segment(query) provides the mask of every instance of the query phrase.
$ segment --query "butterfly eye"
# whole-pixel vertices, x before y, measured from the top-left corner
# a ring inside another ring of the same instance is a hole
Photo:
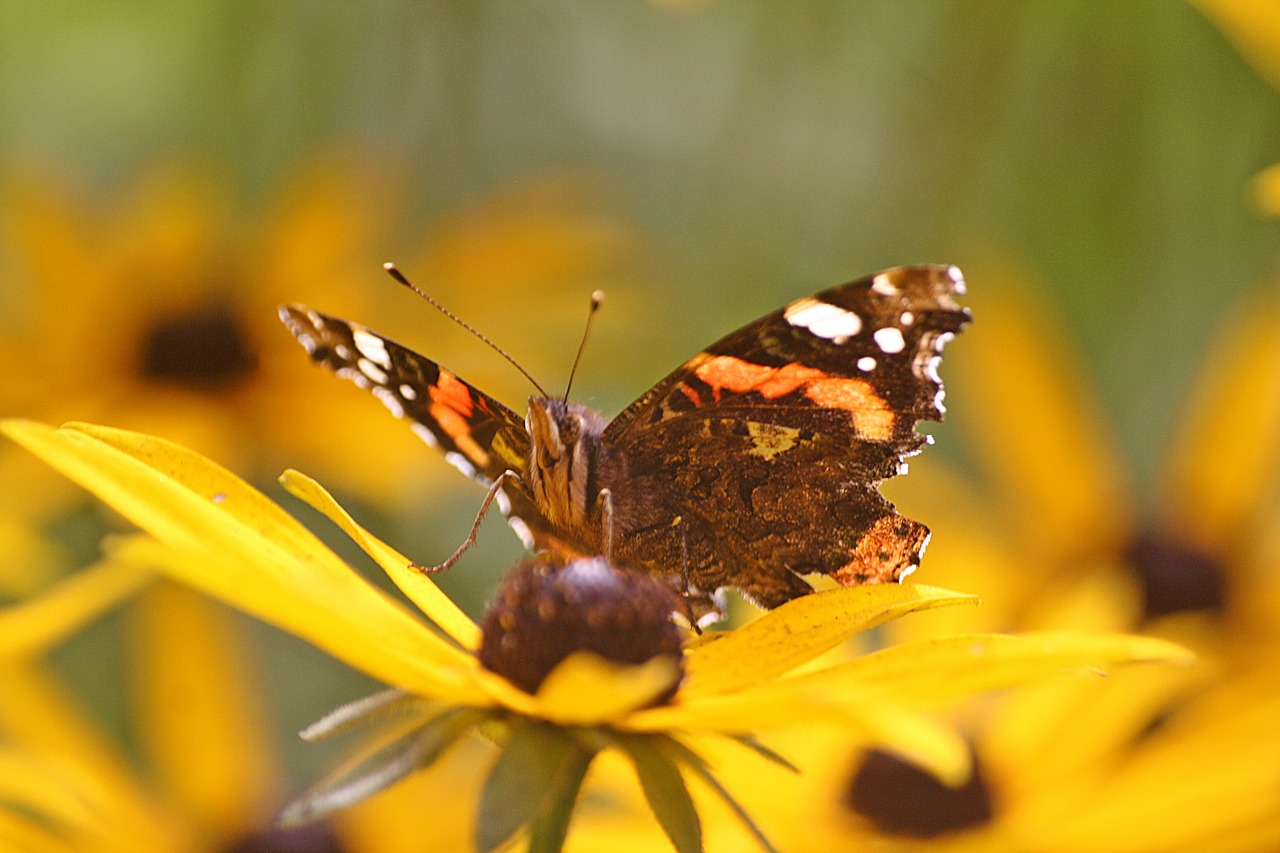
[[[574,444],[579,440],[582,430],[582,421],[579,415],[573,414],[569,414],[562,418],[558,425],[559,435],[561,443],[566,446]]]

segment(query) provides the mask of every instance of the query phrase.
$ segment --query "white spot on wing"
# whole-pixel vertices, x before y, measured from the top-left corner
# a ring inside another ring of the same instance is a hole
[[[876,366],[876,362],[875,358],[868,356],[863,356],[857,361],[856,365],[859,370],[865,372],[871,372]]]
[[[939,366],[941,362],[941,356],[936,355],[929,358],[925,365],[925,374],[928,379],[936,384],[941,384],[941,380],[938,371]]]
[[[391,412],[396,418],[403,418],[405,413],[402,405],[398,398],[388,389],[383,386],[379,385],[373,387],[371,391]]]
[[[334,349],[335,353],[344,361],[350,362],[355,360],[355,355],[349,347],[344,344],[337,344]]]
[[[477,472],[474,466],[469,459],[461,453],[454,451],[450,451],[445,454],[445,458],[449,463],[469,477],[475,477]]]
[[[963,275],[957,266],[952,265],[947,268],[946,274],[953,281],[955,288],[955,292],[962,295],[966,293],[966,287]]]
[[[878,347],[887,354],[895,354],[901,352],[905,349],[905,340],[901,331],[894,327],[886,327],[877,330],[873,333],[873,337]]]
[[[399,387],[400,394],[407,400],[412,401],[417,398],[417,391],[410,385],[402,383]]]
[[[440,445],[437,438],[427,426],[414,421],[411,425],[412,430],[432,448],[436,448]]]
[[[521,540],[525,548],[532,550],[535,546],[535,540],[527,524],[521,519],[515,516],[509,516],[508,521],[510,526]]]
[[[362,358],[357,361],[357,366],[361,372],[375,383],[381,386],[387,382],[388,378],[387,373],[367,358]]]
[[[353,328],[352,333],[354,342],[357,348],[364,357],[386,369],[390,369],[391,361],[383,341],[376,336],[362,329]]]
[[[911,326],[914,322],[914,314],[909,311],[901,313],[900,320],[900,324],[904,326]]]
[[[862,320],[858,315],[838,306],[818,300],[813,297],[807,297],[789,304],[784,312],[785,319],[793,326],[804,328],[815,335],[839,344],[858,334],[862,327]]]
[[[895,296],[899,294],[899,288],[890,280],[886,274],[882,273],[873,278],[871,285],[871,290],[882,295],[889,296]]]

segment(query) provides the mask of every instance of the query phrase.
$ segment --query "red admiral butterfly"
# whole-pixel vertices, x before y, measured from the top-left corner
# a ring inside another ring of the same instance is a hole
[[[963,276],[954,266],[899,267],[804,298],[725,337],[682,365],[611,420],[569,401],[533,395],[525,419],[439,365],[360,326],[297,305],[281,307],[281,318],[316,362],[370,390],[461,470],[490,487],[527,546],[567,558],[605,554],[617,565],[664,575],[705,614],[717,589],[734,586],[763,607],[774,607],[812,590],[802,574],[826,574],[845,585],[898,581],[917,566],[930,536],[926,526],[903,516],[876,490],[879,482],[906,471],[904,460],[931,440],[914,429],[919,420],[942,420],[943,388],[937,372],[943,347],[971,318],[953,297],[964,292]]]

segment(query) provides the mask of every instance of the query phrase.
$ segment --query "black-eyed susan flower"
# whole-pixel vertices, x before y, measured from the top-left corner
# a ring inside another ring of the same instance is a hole
[[[1273,297],[1256,297],[1226,320],[1221,341],[1211,354],[1146,506],[1134,498],[1125,466],[1112,449],[1099,411],[1047,319],[1013,296],[984,306],[985,334],[956,364],[956,384],[968,387],[971,405],[958,419],[977,421],[971,435],[982,479],[940,475],[937,465],[914,471],[937,535],[930,556],[930,576],[944,583],[978,585],[988,606],[972,612],[939,614],[945,630],[1141,629],[1195,648],[1202,663],[1188,670],[1151,668],[1118,672],[1104,682],[1070,681],[977,702],[956,717],[972,744],[979,787],[958,792],[938,785],[918,768],[890,756],[824,743],[796,746],[788,753],[811,773],[778,784],[807,786],[798,795],[823,803],[820,823],[838,837],[873,838],[884,848],[1159,851],[1188,849],[1270,850],[1280,835],[1280,738],[1272,721],[1280,718],[1277,550],[1280,431],[1280,310]],[[905,798],[934,801],[936,822],[914,821],[897,806]],[[886,632],[899,639],[919,638],[925,626],[896,623]]]
[[[143,435],[81,424],[55,429],[11,420],[4,428],[10,436],[103,499],[150,534],[120,541],[111,553],[169,574],[296,634],[397,689],[338,710],[307,733],[320,736],[366,720],[384,720],[392,730],[366,761],[301,800],[289,817],[303,817],[352,802],[433,761],[464,734],[478,728],[502,744],[479,796],[474,835],[480,849],[493,849],[523,829],[532,849],[560,849],[583,778],[596,753],[610,748],[628,757],[663,830],[680,850],[700,849],[701,828],[691,788],[712,789],[758,843],[767,843],[717,776],[691,744],[711,735],[728,735],[765,767],[774,754],[755,745],[753,734],[768,729],[835,723],[847,739],[903,757],[953,785],[969,773],[969,747],[919,709],[980,689],[1008,685],[1053,672],[1126,660],[1179,658],[1183,651],[1167,643],[1130,637],[961,638],[902,647],[834,666],[813,666],[814,659],[859,630],[908,612],[970,601],[971,597],[923,586],[880,586],[834,590],[800,598],[735,631],[705,635],[674,652],[665,622],[653,625],[652,643],[612,661],[609,656],[620,644],[562,643],[563,660],[540,656],[532,668],[519,648],[530,630],[605,635],[613,618],[629,632],[657,609],[658,593],[645,607],[604,603],[617,588],[636,605],[650,593],[638,594],[609,567],[592,560],[560,578],[534,566],[520,571],[493,608],[483,632],[402,556],[363,530],[316,483],[292,471],[281,479],[288,489],[336,522],[376,560],[420,611],[421,619],[358,577],[283,510],[221,468],[176,445]]]
[[[155,578],[133,563],[107,558],[0,612],[0,849],[89,853],[297,850],[339,853],[393,853],[421,850],[419,806],[427,801],[441,808],[461,808],[473,801],[480,777],[473,769],[477,751],[465,745],[441,761],[440,775],[414,777],[385,796],[304,827],[277,827],[273,820],[285,801],[285,783],[260,695],[263,686],[243,637],[243,624],[223,607],[189,589]],[[128,718],[136,750],[131,754],[80,702],[42,656],[101,613],[125,599],[132,599],[124,614],[127,631]],[[440,849],[465,849],[468,837],[443,824],[432,834]]]
[[[162,433],[248,472],[262,471],[262,460],[288,454],[346,491],[376,501],[434,481],[438,473],[412,435],[390,421],[376,403],[337,404],[342,394],[311,373],[277,323],[277,304],[299,299],[373,323],[381,315],[391,328],[405,329],[404,312],[387,310],[392,298],[408,298],[387,281],[382,292],[368,283],[385,281],[379,267],[393,248],[383,237],[403,210],[390,180],[366,168],[351,153],[332,152],[265,194],[258,214],[245,215],[246,202],[230,197],[219,175],[188,168],[158,169],[105,199],[92,199],[51,173],[0,175],[0,256],[6,288],[6,311],[0,329],[0,356],[23,366],[0,377],[0,413],[58,421],[75,416]],[[595,287],[625,243],[620,228],[596,211],[568,181],[544,180],[484,199],[399,239],[438,295],[460,305],[498,284],[574,292],[573,310],[551,312],[565,323],[579,321],[578,296]],[[27,455],[0,451],[0,480],[28,484],[19,501],[10,489],[0,507],[29,517],[59,508],[67,496],[64,483],[34,475]],[[333,453],[356,438],[379,453]],[[447,350],[456,331],[449,326],[439,349]]]

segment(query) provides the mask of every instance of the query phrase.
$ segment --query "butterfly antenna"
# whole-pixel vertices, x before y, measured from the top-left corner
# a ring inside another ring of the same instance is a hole
[[[571,370],[564,394],[563,399],[567,401],[586,343],[592,320],[604,300],[604,292],[596,289],[591,296],[591,302],[588,315],[580,342]]]
[[[451,312],[429,295],[412,284],[399,270],[393,263],[388,262],[383,265],[388,274],[399,283],[415,293],[421,297],[455,323],[472,334],[500,355],[516,368],[524,377],[528,379],[542,397],[548,397],[547,393],[532,375],[510,355],[480,332]]]

